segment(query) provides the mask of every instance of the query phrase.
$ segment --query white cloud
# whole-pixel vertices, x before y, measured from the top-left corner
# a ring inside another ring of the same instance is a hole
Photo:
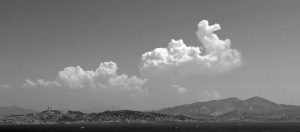
[[[0,84],[0,88],[5,88],[6,89],[11,88],[11,86],[7,84]]]
[[[22,86],[25,87],[58,87],[61,85],[56,81],[46,81],[43,79],[37,79],[36,81],[32,81],[28,79],[26,81]]]
[[[61,83],[73,89],[95,88],[109,88],[114,89],[118,91],[138,91],[142,92],[145,90],[142,86],[147,82],[147,79],[141,79],[135,76],[129,77],[128,76],[124,74],[118,75],[117,72],[118,68],[116,63],[109,61],[111,62],[106,62],[100,63],[99,67],[95,70],[85,70],[83,69],[79,66],[75,66],[67,67],[63,70],[58,73],[58,77]]]
[[[203,48],[201,47],[188,46],[181,40],[171,40],[167,48],[157,48],[151,51],[144,53],[141,57],[141,64],[140,71],[144,76],[149,77],[153,75],[162,74],[168,74],[174,76],[183,77],[189,75],[200,75],[206,73],[221,73],[227,71],[236,67],[240,66],[241,62],[241,57],[240,52],[235,49],[231,49],[231,43],[229,39],[223,40],[219,39],[217,35],[214,32],[221,29],[220,25],[216,24],[209,26],[208,21],[204,20],[198,24],[198,30],[196,33],[199,39],[203,46]]]
[[[146,90],[141,87],[142,86],[147,82],[147,79],[139,79],[138,77],[134,76],[133,76],[129,78],[127,75],[123,74],[118,76],[110,78],[109,79],[109,85],[118,89],[123,90],[129,91],[132,90],[136,90],[140,92],[142,92]]]
[[[214,100],[221,99],[222,98],[221,94],[220,94],[216,91],[211,91],[205,90],[201,92],[200,95],[199,100],[205,101],[208,100]]]
[[[108,84],[107,83],[110,77],[114,77],[117,76],[116,70],[117,72],[117,67],[116,63],[112,62],[103,62],[105,63],[100,63],[99,67],[94,71],[90,70],[85,70],[83,69],[79,66],[72,66],[64,68],[64,70],[60,71],[58,74],[58,78],[67,85],[71,88],[78,89],[84,88],[87,87],[97,87],[100,85],[104,86]]]
[[[21,85],[24,87],[36,87],[38,85],[36,83],[28,79],[27,79],[25,83]]]
[[[60,85],[61,84],[56,81],[46,81],[42,79],[38,79],[37,82],[38,85],[45,87],[59,87]]]
[[[176,88],[177,92],[181,94],[188,92],[187,91],[187,89],[181,86],[177,85],[174,85],[171,87]]]
[[[118,75],[117,72],[118,68],[116,63],[109,61],[111,62],[105,62],[101,63],[97,69],[93,70],[85,70],[78,66],[72,66],[64,68],[63,70],[58,72],[56,81],[47,81],[43,79],[38,79],[34,81],[27,79],[25,83],[21,85],[24,87],[64,87],[72,89],[87,89],[89,88],[97,91],[106,88],[104,89],[115,91],[136,91],[136,93],[147,93],[147,89],[142,86],[147,82],[147,79],[141,79],[135,76],[130,77],[125,74]]]

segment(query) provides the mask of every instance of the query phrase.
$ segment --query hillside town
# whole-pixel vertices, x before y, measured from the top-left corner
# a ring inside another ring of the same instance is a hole
[[[133,123],[138,122],[138,123],[161,122],[250,122],[273,121],[287,121],[300,122],[300,106],[278,104],[260,97],[253,97],[245,100],[241,100],[237,98],[230,98],[205,102],[201,102],[166,108],[154,111],[138,111],[126,110],[106,111],[98,113],[89,113],[89,114],[78,111],[63,111],[55,110],[50,107],[44,111],[21,114],[0,115],[0,124],[62,124],[85,123]]]
[[[198,121],[197,119],[185,116],[175,116],[157,113],[149,112],[144,112],[127,110],[113,111],[107,111],[100,113],[93,113],[89,114],[83,113],[79,111],[69,111],[65,112],[51,109],[46,110],[41,112],[30,114],[18,115],[14,115],[4,116],[0,117],[0,125],[15,124],[64,124],[87,123],[116,123],[120,122],[125,123],[137,122],[141,123],[154,122],[194,122]]]
[[[230,115],[232,116],[220,116],[212,115],[204,116],[200,118],[194,118],[182,115],[171,115],[163,114],[152,112],[144,112],[127,110],[111,111],[107,111],[100,113],[92,113],[88,114],[77,111],[69,111],[65,112],[56,110],[49,109],[44,111],[36,113],[19,115],[14,115],[0,116],[0,125],[19,124],[76,124],[99,123],[141,123],[164,122],[219,122],[217,121],[225,122],[240,121],[244,122],[267,121],[299,121],[300,118],[293,118],[288,115],[270,115],[266,114],[254,115],[248,115],[242,114],[238,116]]]

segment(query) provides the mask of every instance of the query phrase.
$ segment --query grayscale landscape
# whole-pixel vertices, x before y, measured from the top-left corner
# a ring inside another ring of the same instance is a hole
[[[1,0],[0,5],[0,131],[106,131],[164,131],[245,132],[300,132],[300,75],[300,49],[298,37],[300,33],[300,1],[296,0],[181,0],[88,0],[84,1],[78,0]]]

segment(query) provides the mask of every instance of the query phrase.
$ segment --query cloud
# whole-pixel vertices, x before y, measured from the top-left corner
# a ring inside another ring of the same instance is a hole
[[[187,46],[182,40],[174,40],[173,38],[166,48],[157,48],[151,51],[144,53],[141,57],[141,62],[140,71],[145,77],[149,77],[158,75],[165,74],[172,76],[183,77],[190,75],[200,75],[208,73],[220,73],[228,71],[241,65],[241,55],[239,51],[231,48],[231,43],[229,39],[223,40],[219,39],[217,35],[213,33],[221,28],[219,24],[209,25],[207,20],[202,20],[198,25],[198,31],[195,33],[202,44],[204,46],[202,47]]]
[[[25,87],[60,87],[60,83],[59,83],[56,81],[46,81],[43,79],[37,79],[36,81],[32,81],[28,79],[26,81],[22,86]]]
[[[118,75],[117,72],[118,68],[116,63],[109,61],[110,62],[106,62],[100,63],[100,64],[98,68],[94,70],[85,70],[83,69],[79,66],[72,66],[64,68],[62,71],[59,71],[58,76],[59,81],[63,84],[72,89],[98,88],[109,88],[113,89],[117,91],[137,91],[142,92],[146,90],[142,87],[147,81],[147,79],[141,79],[135,76],[129,77],[125,74]]]
[[[133,76],[129,78],[127,75],[123,74],[112,78],[109,78],[109,85],[116,88],[117,90],[121,89],[119,90],[127,90],[125,91],[135,90],[141,92],[145,91],[145,89],[142,89],[141,85],[142,87],[147,81],[147,79],[139,79],[138,77],[134,76]]]
[[[187,91],[187,89],[181,86],[177,85],[174,85],[171,87],[176,88],[177,92],[181,94],[188,92]]]
[[[38,85],[36,83],[28,79],[27,79],[25,83],[21,85],[24,87],[36,87]]]
[[[214,100],[221,99],[222,98],[221,94],[220,94],[216,91],[211,91],[205,90],[201,92],[200,95],[199,100],[205,100],[203,101],[208,100]]]
[[[133,76],[129,77],[128,75],[124,74],[118,75],[117,71],[118,69],[117,64],[114,62],[108,61],[110,62],[104,62],[100,63],[99,67],[94,70],[85,70],[79,66],[69,66],[58,72],[56,81],[47,81],[43,79],[38,79],[35,81],[28,79],[26,81],[22,86],[25,87],[63,87],[71,89],[88,89],[99,90],[104,89],[114,91],[116,92],[121,91],[134,91],[137,93],[148,93],[147,89],[142,86],[149,80],[147,79],[143,79],[136,77],[138,76]]]
[[[11,86],[7,84],[0,84],[0,88],[2,88],[6,89],[11,88]]]
[[[46,87],[60,87],[60,83],[59,83],[56,81],[46,81],[42,79],[38,79],[37,82],[38,85]]]
[[[64,83],[71,88],[76,89],[80,89],[88,87],[96,87],[101,86],[105,87],[106,86],[109,79],[109,78],[117,76],[116,70],[117,72],[117,67],[116,63],[112,62],[102,62],[104,63],[100,63],[99,67],[94,71],[90,70],[85,70],[83,69],[79,66],[72,66],[64,68],[62,71],[59,71],[58,76],[59,79]]]

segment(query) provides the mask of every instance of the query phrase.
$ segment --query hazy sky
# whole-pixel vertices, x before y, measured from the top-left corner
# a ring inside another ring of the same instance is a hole
[[[50,0],[28,0],[24,1],[16,0],[0,0],[0,106],[15,105],[42,110],[49,106],[59,109],[87,109],[97,107],[117,107],[142,110],[149,109],[155,109],[187,103],[230,97],[238,97],[242,99],[254,96],[260,96],[281,103],[300,105],[300,46],[299,42],[300,28],[300,0],[294,0],[171,0],[110,0],[102,1]],[[217,23],[223,28],[213,33],[213,31],[218,29],[218,25],[210,26],[202,20],[207,20],[210,25]],[[231,39],[231,49],[230,42],[224,39]],[[216,33],[220,39],[215,38]]]

